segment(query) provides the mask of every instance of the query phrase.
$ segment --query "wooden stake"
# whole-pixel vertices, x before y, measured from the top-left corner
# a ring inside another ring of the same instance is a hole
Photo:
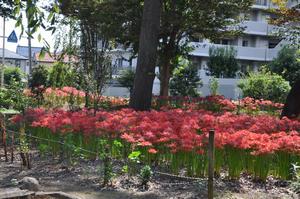
[[[208,199],[213,199],[213,191],[214,171],[214,153],[215,155],[214,140],[215,132],[214,130],[210,130],[209,133],[209,138],[208,155],[208,189]]]
[[[2,142],[4,147],[4,151],[5,161],[8,162],[7,148],[6,135],[5,123],[5,119],[3,116],[1,119],[2,136]]]
[[[13,163],[14,159],[14,132],[11,132],[11,163]]]

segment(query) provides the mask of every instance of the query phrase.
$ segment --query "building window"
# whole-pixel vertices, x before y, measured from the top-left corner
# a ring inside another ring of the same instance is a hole
[[[278,44],[278,42],[274,42],[270,41],[269,44],[269,48],[275,48]]]
[[[20,67],[21,65],[21,61],[19,60],[15,60],[15,65],[16,67]]]
[[[256,4],[259,5],[267,6],[267,0],[256,0]]]
[[[229,45],[229,40],[228,39],[224,39],[221,41],[223,45]]]
[[[243,39],[242,46],[247,47],[249,42],[247,41],[249,40],[244,40]]]

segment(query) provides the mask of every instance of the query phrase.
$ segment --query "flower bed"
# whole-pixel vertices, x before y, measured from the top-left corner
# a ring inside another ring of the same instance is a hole
[[[48,110],[42,109],[32,109],[27,111],[24,117],[20,116],[14,118],[15,122],[25,121],[32,133],[38,136],[59,140],[63,139],[71,145],[96,152],[103,150],[103,140],[109,146],[111,155],[116,158],[125,158],[133,151],[141,151],[143,162],[150,164],[155,162],[168,167],[170,172],[177,173],[182,169],[186,170],[188,176],[204,176],[206,172],[207,161],[206,154],[208,131],[214,128],[216,133],[216,161],[215,170],[218,175],[222,168],[228,169],[229,178],[236,179],[243,171],[254,175],[257,179],[265,180],[268,175],[272,174],[283,179],[288,179],[292,178],[291,164],[299,161],[300,145],[300,122],[296,120],[290,120],[286,118],[281,120],[273,116],[267,115],[248,115],[244,114],[238,115],[233,112],[216,112],[200,109],[165,109],[146,112],[139,112],[129,109],[123,109],[115,111],[98,111],[95,115],[93,110],[68,111],[61,109]],[[59,147],[54,144],[49,148],[54,154],[58,154]],[[45,142],[39,143],[45,145]]]
[[[216,150],[215,172],[218,176],[222,169],[228,171],[228,178],[237,179],[243,171],[252,175],[257,179],[265,181],[267,176],[271,174],[282,179],[288,179],[292,178],[291,166],[300,161],[300,120],[281,119],[277,117],[284,105],[264,100],[255,100],[251,98],[246,98],[236,101],[228,100],[221,96],[214,96],[194,98],[182,97],[170,97],[166,98],[154,97],[152,103],[153,111],[140,112],[125,108],[119,109],[128,105],[128,99],[101,96],[99,100],[103,109],[96,111],[82,108],[87,96],[92,102],[96,97],[70,87],[65,87],[60,89],[47,88],[43,96],[45,101],[41,108],[29,109],[23,114],[13,118],[14,123],[26,123],[27,132],[44,139],[35,142],[42,153],[50,152],[54,155],[61,154],[61,149],[69,156],[83,155],[78,153],[80,147],[85,149],[84,156],[92,158],[108,152],[111,157],[126,160],[130,157],[136,159],[135,154],[145,164],[154,164],[164,166],[169,172],[178,173],[184,170],[188,176],[206,176],[207,160],[206,154],[209,130],[214,129]],[[59,142],[65,142],[67,147],[61,147],[58,143],[45,141],[50,139]]]

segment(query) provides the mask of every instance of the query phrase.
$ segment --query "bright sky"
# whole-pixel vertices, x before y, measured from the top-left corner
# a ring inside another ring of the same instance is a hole
[[[51,32],[43,30],[40,30],[34,35],[34,39],[32,39],[32,47],[42,47],[43,45],[43,41],[39,42],[37,38],[39,33],[41,33],[42,37],[43,38],[50,44],[51,48],[53,47],[54,43],[54,37],[55,36],[51,35]],[[5,43],[5,48],[10,50],[14,52],[16,52],[16,49],[17,45],[28,46],[28,39],[26,38],[22,38],[18,40],[18,43],[13,43],[7,42],[7,38],[6,38]],[[5,31],[6,37],[8,37],[10,33],[11,33],[14,29],[16,33],[18,38],[19,38],[21,31],[22,30],[18,27],[19,28],[15,28],[15,21],[13,20],[7,20],[6,23],[6,27],[5,25],[6,30]],[[4,18],[0,17],[0,48],[4,48],[2,47],[3,41],[3,19]],[[26,33],[25,34],[24,32],[23,37],[26,37]],[[24,25],[26,26],[26,21],[24,21]]]

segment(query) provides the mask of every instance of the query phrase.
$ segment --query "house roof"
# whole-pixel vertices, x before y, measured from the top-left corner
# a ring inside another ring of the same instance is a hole
[[[41,62],[53,63],[59,60],[56,57],[59,55],[55,56],[54,54],[52,55],[47,54],[49,53],[45,53],[44,57],[41,58],[39,55],[40,55],[40,53],[36,53],[35,56],[35,60]],[[63,58],[62,62],[66,63],[73,62],[78,62],[78,58],[74,56],[71,56],[71,60],[69,60],[69,56],[65,55]]]
[[[19,54],[20,55],[28,58],[29,56],[29,47],[27,46],[22,46],[18,45],[16,50],[17,54]],[[41,52],[42,48],[43,47],[31,47],[32,58],[33,56],[34,58],[34,54],[39,53]]]
[[[23,60],[27,60],[29,59],[12,51],[5,49],[4,52],[5,54],[4,55],[6,59],[12,59]],[[2,47],[1,49],[0,47],[0,57],[2,57],[3,51]]]

